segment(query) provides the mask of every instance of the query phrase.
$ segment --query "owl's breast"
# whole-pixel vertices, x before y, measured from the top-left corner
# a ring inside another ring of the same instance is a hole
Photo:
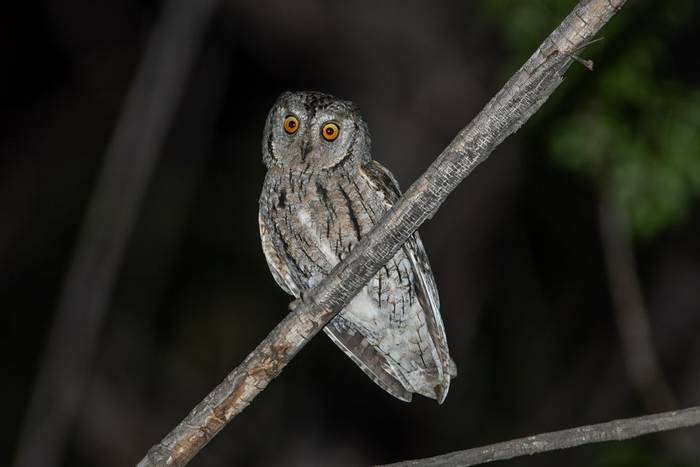
[[[290,171],[286,172],[280,169],[274,172],[270,170],[267,175],[260,201],[261,218],[276,250],[301,277],[305,284],[299,284],[302,289],[311,287],[333,268],[373,226],[375,222],[386,210],[383,197],[377,195],[364,180],[341,175],[327,176],[316,174]]]
[[[303,174],[278,174],[272,178],[268,173],[261,201],[261,220],[277,256],[286,269],[284,276],[291,278],[297,289],[306,290],[315,286],[343,259],[389,208],[384,195],[375,191],[372,186],[360,177],[355,178],[342,176],[328,177],[310,177]],[[403,250],[399,250],[391,260],[370,280],[361,296],[364,300],[361,305],[350,307],[344,315],[353,321],[368,329],[392,326],[399,328],[415,319],[420,309],[416,293],[414,273],[410,261]],[[387,321],[382,324],[378,322],[370,326],[377,319]]]

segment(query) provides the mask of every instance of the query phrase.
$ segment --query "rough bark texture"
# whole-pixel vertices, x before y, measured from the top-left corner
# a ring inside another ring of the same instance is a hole
[[[687,409],[634,418],[625,419],[553,432],[541,434],[429,458],[395,463],[384,467],[400,467],[415,466],[426,467],[433,466],[466,467],[524,456],[600,442],[624,440],[648,434],[693,426],[700,424],[700,406]]]
[[[162,465],[184,465],[259,394],[306,343],[336,314],[342,309],[380,268],[384,265],[423,222],[432,216],[457,185],[507,137],[513,133],[534,114],[559,85],[575,54],[582,49],[625,2],[625,0],[582,0],[468,126],[463,129],[428,169],[352,251],[317,287],[289,307],[293,310],[233,372],[218,386],[177,426],[140,461],[139,466]]]

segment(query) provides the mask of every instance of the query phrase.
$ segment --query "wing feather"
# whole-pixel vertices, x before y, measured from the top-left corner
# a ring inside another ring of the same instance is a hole
[[[408,384],[397,369],[394,363],[390,361],[386,354],[377,351],[375,347],[367,341],[366,337],[347,320],[341,316],[337,316],[323,329],[336,345],[364,371],[376,384],[400,400],[408,402],[412,401],[412,393],[405,388]]]
[[[426,324],[434,346],[439,358],[438,371],[438,378],[441,382],[438,392],[438,402],[442,402],[446,396],[449,386],[450,376],[456,376],[456,366],[450,358],[443,321],[440,312],[439,296],[428,258],[417,230],[407,241],[402,249],[409,260],[417,281],[417,287],[418,297],[425,312]],[[373,160],[361,168],[365,175],[376,188],[383,193],[389,205],[393,205],[401,196],[399,185],[391,173],[379,163]]]
[[[300,297],[300,291],[295,281],[285,260],[278,254],[263,218],[262,211],[259,211],[259,227],[263,252],[272,275],[278,285],[288,294],[296,297]]]

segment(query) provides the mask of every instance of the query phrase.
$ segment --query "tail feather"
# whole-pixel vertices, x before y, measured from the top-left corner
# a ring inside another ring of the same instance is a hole
[[[380,387],[395,397],[409,403],[412,399],[412,392],[406,389],[407,383],[395,366],[386,356],[369,343],[363,335],[352,329],[342,317],[337,316],[323,329],[334,343],[339,347]]]

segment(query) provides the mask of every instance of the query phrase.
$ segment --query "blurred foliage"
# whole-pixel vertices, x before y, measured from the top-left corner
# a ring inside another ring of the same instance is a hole
[[[595,56],[598,67],[593,75],[584,72],[570,73],[553,107],[559,107],[556,117],[547,122],[546,139],[544,145],[556,165],[592,181],[598,189],[608,189],[627,215],[632,230],[638,238],[647,239],[683,219],[700,190],[700,90],[686,84],[667,68],[668,52],[681,35],[697,3],[691,0],[670,0],[666,2],[641,0],[627,3],[624,15],[617,16],[603,31],[604,42],[591,45],[579,54],[584,57]],[[503,40],[513,53],[513,62],[523,61],[569,10],[573,0],[544,0],[523,2],[517,0],[483,1],[483,8],[503,32]],[[542,134],[544,127],[540,126],[529,130]],[[561,103],[571,107],[561,112]]]

